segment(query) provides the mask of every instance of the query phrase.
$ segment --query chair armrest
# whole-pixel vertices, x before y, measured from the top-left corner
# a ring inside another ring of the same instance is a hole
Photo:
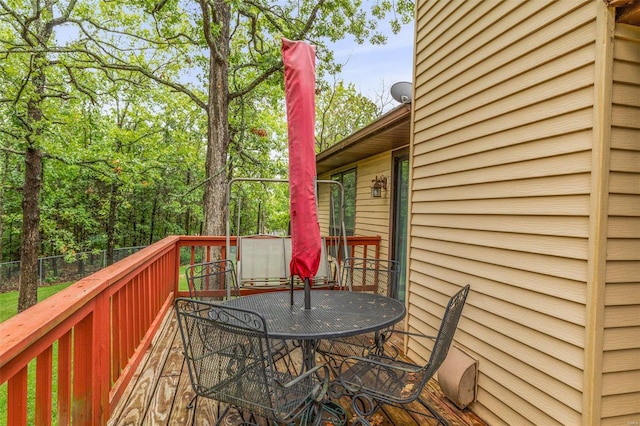
[[[410,336],[415,337],[424,338],[432,340],[436,340],[436,336],[428,335],[426,335],[422,333],[405,331],[401,330],[393,329],[389,329],[383,332],[383,333],[388,335],[389,337],[393,334],[398,334]],[[388,336],[387,339],[388,341]]]
[[[400,361],[396,361],[390,358],[386,358],[377,356],[364,357],[354,356],[349,356],[342,361],[338,371],[341,373],[345,364],[349,365],[353,365],[356,363],[361,363],[369,365],[372,367],[377,367],[396,370],[411,373],[417,372],[421,370],[422,366]],[[382,361],[386,359],[394,361],[394,363],[392,364]]]
[[[436,336],[425,335],[421,333],[404,331],[393,328],[388,328],[376,334],[375,348],[372,353],[383,358],[397,359],[400,353],[399,346],[390,341],[392,335],[395,334],[406,336],[405,335],[421,338],[425,338],[431,340],[435,340]]]

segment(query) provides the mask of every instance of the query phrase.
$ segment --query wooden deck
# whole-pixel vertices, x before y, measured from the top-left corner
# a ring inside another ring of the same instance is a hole
[[[121,399],[119,404],[114,408],[109,424],[114,426],[135,425],[189,425],[206,426],[214,423],[219,403],[203,398],[198,398],[194,408],[188,410],[187,406],[194,396],[190,383],[189,376],[182,352],[182,345],[174,312],[171,310],[165,319],[146,356]],[[451,425],[480,426],[487,425],[483,421],[468,409],[460,410],[445,399],[436,382],[432,380],[423,392],[423,397],[447,419]],[[417,420],[410,418],[404,411],[392,412],[388,411],[371,419],[372,426],[384,426],[393,425],[397,426],[424,425],[428,424],[427,420],[421,417]],[[240,421],[238,416],[229,414],[225,420],[225,425],[237,425]],[[345,409],[349,408],[349,401],[338,401]]]

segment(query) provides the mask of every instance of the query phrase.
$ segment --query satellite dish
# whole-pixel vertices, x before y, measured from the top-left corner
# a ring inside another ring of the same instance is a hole
[[[409,82],[398,82],[391,85],[390,91],[392,98],[398,102],[405,104],[411,103],[412,88],[412,84]]]

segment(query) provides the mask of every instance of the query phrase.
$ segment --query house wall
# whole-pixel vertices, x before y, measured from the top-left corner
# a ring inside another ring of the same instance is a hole
[[[615,29],[612,76],[613,84],[611,95],[610,157],[608,183],[608,219],[606,231],[607,241],[603,323],[602,386],[602,405],[601,412],[602,424],[631,424],[640,420],[640,110],[640,27],[617,25]]]
[[[565,424],[618,423],[638,420],[638,351],[640,347],[638,320],[638,163],[638,82],[636,41],[616,39],[611,120],[600,119],[611,83],[596,84],[597,76],[609,75],[597,42],[609,43],[602,34],[614,17],[600,0],[501,2],[418,0],[416,8],[416,46],[414,94],[408,299],[408,328],[431,334],[436,330],[448,298],[464,284],[471,283],[471,292],[456,335],[456,344],[479,360],[478,395],[472,409],[491,424]],[[428,358],[429,350],[410,340],[407,354],[415,359]],[[611,152],[607,140],[607,123],[611,123]],[[601,239],[594,233],[606,229]]]
[[[389,254],[389,238],[391,187],[391,170],[392,164],[391,151],[389,151],[340,168],[317,178],[329,180],[332,174],[339,172],[356,168],[357,187],[356,192],[356,208],[355,231],[354,235],[361,236],[381,235],[380,258],[387,259]],[[321,233],[327,236],[329,228],[329,189],[327,185],[322,185],[319,190],[319,212],[327,212],[319,217]],[[371,198],[371,183],[375,176],[388,176],[388,191],[382,191],[382,198]],[[363,253],[356,253],[358,257]]]

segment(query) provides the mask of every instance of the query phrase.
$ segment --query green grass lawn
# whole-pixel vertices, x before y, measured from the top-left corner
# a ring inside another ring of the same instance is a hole
[[[18,291],[11,291],[13,292],[0,293],[0,322],[1,322],[6,320],[17,314],[18,296]],[[38,301],[41,301],[67,287],[73,283],[71,282],[67,282],[48,286],[38,287]]]

